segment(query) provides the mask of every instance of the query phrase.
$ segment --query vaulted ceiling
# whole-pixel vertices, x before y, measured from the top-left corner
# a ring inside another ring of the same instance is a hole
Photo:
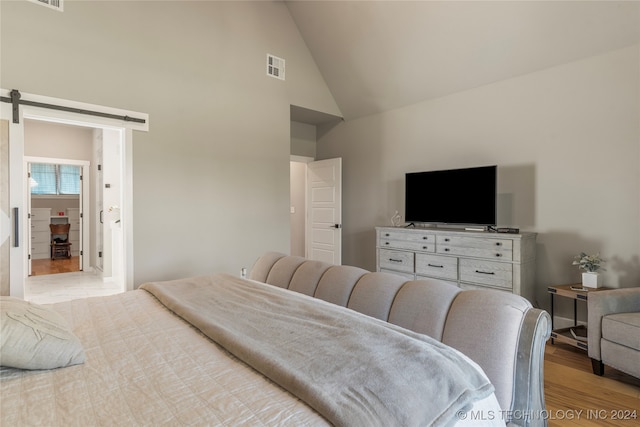
[[[386,1],[286,1],[287,6],[338,105],[347,120],[409,105],[537,71],[635,44],[640,41],[640,2],[584,1]]]

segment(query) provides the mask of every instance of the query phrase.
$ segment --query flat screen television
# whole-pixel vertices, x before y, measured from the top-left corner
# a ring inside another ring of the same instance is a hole
[[[496,226],[497,166],[484,166],[469,168],[406,173],[405,185],[405,221],[411,223],[449,224],[464,225]]]

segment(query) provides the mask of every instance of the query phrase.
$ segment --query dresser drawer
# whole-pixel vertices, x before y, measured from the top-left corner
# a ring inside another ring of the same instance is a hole
[[[48,254],[50,250],[50,243],[32,243],[31,248],[32,246],[32,253],[46,253]]]
[[[458,259],[455,257],[451,257],[423,254],[416,254],[415,265],[416,274],[430,277],[434,277],[453,280],[458,280]]]
[[[49,245],[51,241],[51,235],[50,231],[33,231],[31,234],[31,240],[32,244],[35,243],[45,243],[43,244]]]
[[[32,208],[30,213],[31,215],[31,219],[34,220],[43,220],[50,221],[51,213],[51,209],[47,208]]]
[[[80,220],[78,219],[70,219],[69,224],[70,222],[70,231],[79,231],[80,229]]]
[[[435,235],[431,233],[421,232],[406,232],[390,230],[383,230],[378,235],[378,246],[382,248],[389,248],[404,249],[418,251],[435,252]]]
[[[384,248],[404,249],[408,250],[424,252],[435,252],[435,244],[432,242],[421,242],[397,241],[381,238],[379,243],[379,247]]]
[[[34,252],[32,249],[31,258],[32,260],[39,259],[46,259],[50,258],[50,251],[48,250],[45,252]]]
[[[31,231],[34,232],[48,232],[50,231],[49,224],[50,224],[49,220],[44,221],[36,220],[32,220],[31,223]]]
[[[489,261],[466,259],[460,259],[460,281],[475,283],[496,287],[508,289],[513,289],[513,265],[509,263],[493,262]]]
[[[492,259],[503,259],[507,261],[512,261],[513,257],[513,241],[508,239],[467,237],[462,236],[442,235],[438,235],[436,243],[436,253]]]
[[[68,215],[69,220],[78,219],[79,219],[79,208],[67,208],[66,211],[67,217]]]
[[[31,246],[31,259],[41,259],[50,257],[50,244],[46,243],[33,243]]]
[[[380,249],[379,254],[379,265],[380,269],[387,269],[411,273],[414,273],[414,254],[410,252],[394,251],[392,250]]]

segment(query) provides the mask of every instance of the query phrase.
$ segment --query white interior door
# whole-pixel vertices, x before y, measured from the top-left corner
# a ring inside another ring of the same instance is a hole
[[[307,230],[306,234],[307,258],[339,265],[341,264],[341,244],[342,224],[341,197],[342,191],[341,187],[342,165],[341,158],[336,158],[307,163],[307,174]]]
[[[101,158],[102,162],[101,187],[102,207],[103,211],[102,224],[103,233],[102,238],[103,255],[102,260],[103,277],[110,278],[117,281],[121,280],[121,259],[123,251],[121,234],[120,209],[122,205],[121,184],[122,178],[120,133],[114,130],[104,129],[102,133],[102,141]]]

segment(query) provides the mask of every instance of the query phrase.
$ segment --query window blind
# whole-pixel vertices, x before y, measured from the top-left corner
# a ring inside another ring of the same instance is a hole
[[[31,176],[30,180],[31,194],[42,195],[76,195],[80,194],[80,166],[70,165],[44,164],[31,164]]]

